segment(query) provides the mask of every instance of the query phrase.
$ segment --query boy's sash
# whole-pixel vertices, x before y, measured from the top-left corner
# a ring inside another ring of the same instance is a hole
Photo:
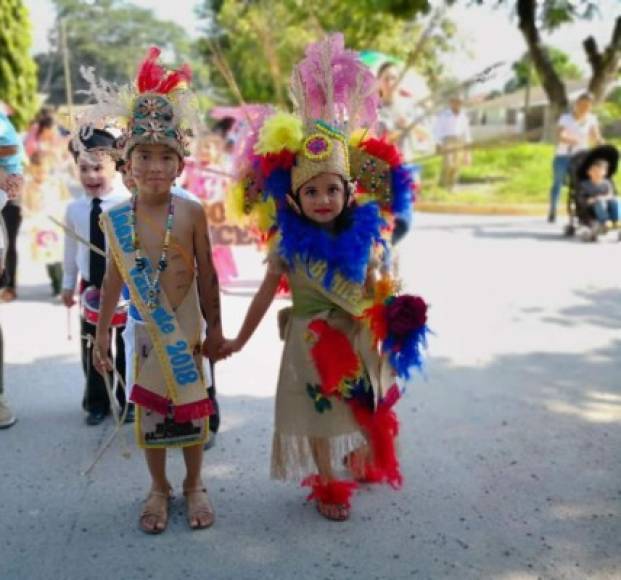
[[[213,413],[212,402],[208,399],[202,372],[198,369],[194,357],[194,344],[188,341],[164,292],[159,293],[159,305],[153,310],[147,307],[146,302],[148,288],[143,273],[135,267],[135,256],[130,219],[131,203],[125,202],[102,214],[101,218],[109,247],[125,283],[129,289],[132,302],[141,315],[154,348],[141,368],[132,389],[130,399],[134,402],[165,416],[172,412],[176,423],[182,423],[208,416]],[[147,260],[147,273],[152,273],[152,267]],[[195,291],[194,286],[189,292]]]

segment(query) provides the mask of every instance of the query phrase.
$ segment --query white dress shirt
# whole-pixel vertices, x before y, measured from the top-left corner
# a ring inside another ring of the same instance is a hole
[[[64,243],[63,278],[63,289],[74,290],[76,286],[78,275],[84,280],[88,280],[90,268],[90,250],[88,246],[78,241],[69,234],[65,233]],[[68,204],[65,217],[65,225],[86,240],[90,240],[90,215],[92,204],[92,197],[85,194]],[[107,195],[101,197],[101,208],[103,212],[130,198],[130,194],[123,184],[120,178],[114,180],[112,191]]]
[[[456,115],[449,107],[438,114],[434,128],[434,135],[436,142],[441,144],[447,137],[452,137],[460,139],[467,143],[472,141],[469,121],[467,116],[462,109]]]

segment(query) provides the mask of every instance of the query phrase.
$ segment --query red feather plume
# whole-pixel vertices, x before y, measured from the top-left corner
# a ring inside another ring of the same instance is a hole
[[[308,329],[317,335],[317,341],[310,351],[321,381],[321,391],[324,396],[333,396],[339,394],[339,387],[346,378],[355,378],[360,373],[360,362],[347,336],[342,332],[333,328],[324,319],[315,319],[308,325]]]
[[[184,82],[190,83],[192,74],[189,65],[183,65],[180,69],[173,71],[168,71],[160,65],[157,62],[161,53],[160,49],[156,47],[151,47],[148,52],[146,57],[140,65],[137,76],[136,82],[139,93],[154,92],[162,94],[167,94],[178,88]]]
[[[380,342],[385,340],[388,334],[388,327],[386,317],[386,306],[382,303],[377,303],[363,311],[362,318],[366,320],[369,325],[374,341],[376,345]]]
[[[311,491],[306,500],[316,500],[324,504],[331,505],[343,505],[349,508],[351,507],[350,500],[357,487],[355,482],[344,480],[335,480],[325,481],[318,475],[311,475],[304,479],[301,484],[304,487],[310,487]]]
[[[360,144],[360,148],[367,153],[388,163],[391,168],[401,165],[403,161],[400,151],[396,146],[385,139],[371,138],[367,138]]]
[[[396,415],[390,404],[380,403],[375,411],[370,410],[353,399],[350,405],[357,423],[363,428],[369,438],[373,455],[372,463],[366,466],[365,478],[370,482],[380,483],[384,481],[397,489],[401,487],[403,482],[399,461],[396,450],[395,442],[399,429],[399,423]]]

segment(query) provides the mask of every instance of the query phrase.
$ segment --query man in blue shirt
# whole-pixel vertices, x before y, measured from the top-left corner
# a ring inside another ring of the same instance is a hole
[[[0,294],[0,300],[7,302],[16,299],[16,278],[17,262],[16,241],[22,218],[20,203],[21,192],[23,181],[23,148],[21,138],[5,113],[0,109],[0,187],[7,192],[9,200],[2,211],[7,233],[7,242],[5,272],[2,280],[4,288]]]

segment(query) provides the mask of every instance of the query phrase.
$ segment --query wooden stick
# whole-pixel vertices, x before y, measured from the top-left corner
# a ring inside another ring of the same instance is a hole
[[[400,85],[409,69],[413,67],[416,62],[421,55],[423,49],[430,38],[434,28],[440,19],[444,15],[445,9],[443,8],[439,8],[434,11],[429,22],[423,31],[415,46],[406,59],[405,66],[401,72],[396,83],[396,87]]]
[[[527,133],[508,133],[493,137],[486,140],[448,147],[439,152],[432,153],[406,161],[406,163],[420,163],[445,154],[469,150],[477,150],[490,149],[507,145],[515,141],[527,140],[533,138],[540,137],[542,133],[542,128],[529,130]]]
[[[89,247],[90,250],[104,257],[107,257],[105,252],[98,247],[92,244],[81,236],[71,228],[59,220],[52,216],[48,214],[48,218],[54,223],[62,228],[69,236],[82,243]]]

